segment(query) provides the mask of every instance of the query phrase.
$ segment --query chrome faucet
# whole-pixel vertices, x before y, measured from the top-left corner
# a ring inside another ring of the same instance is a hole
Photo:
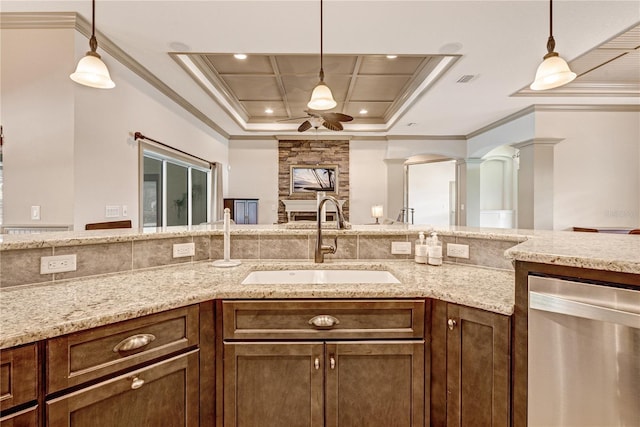
[[[344,229],[345,227],[344,216],[339,202],[333,196],[326,196],[319,200],[317,211],[317,239],[315,253],[315,263],[324,263],[324,254],[334,254],[337,249],[337,235],[334,239],[334,245],[322,245],[322,208],[327,201],[331,201],[335,205],[337,214],[337,229]]]

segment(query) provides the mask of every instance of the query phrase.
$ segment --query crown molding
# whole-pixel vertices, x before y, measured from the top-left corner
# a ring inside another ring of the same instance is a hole
[[[470,139],[480,135],[529,114],[539,112],[640,112],[640,105],[636,104],[563,104],[551,105],[553,104],[537,105],[534,104],[483,127],[467,135],[465,139]]]
[[[184,109],[226,139],[231,138],[229,134],[210,118],[180,95],[120,48],[100,31],[96,30],[96,36],[98,40],[99,48],[108,54],[151,85],[161,93]],[[0,29],[49,29],[72,28],[89,39],[91,35],[91,23],[81,15],[75,12],[44,12],[22,13],[5,12],[0,14]]]
[[[636,83],[570,83],[566,85],[555,89],[544,91],[536,91],[526,88],[512,94],[511,96],[518,97],[565,97],[570,96],[574,97],[578,96],[601,97],[636,97],[640,96],[640,84]]]

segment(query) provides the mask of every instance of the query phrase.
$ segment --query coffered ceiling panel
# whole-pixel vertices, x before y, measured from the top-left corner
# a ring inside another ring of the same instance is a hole
[[[200,82],[204,88],[212,86],[217,90],[209,92],[218,102],[233,109],[230,113],[248,123],[280,122],[284,119],[304,116],[311,93],[319,80],[320,60],[319,55],[267,54],[247,54],[247,59],[236,59],[232,53],[191,53],[181,54],[199,69],[200,73],[189,72],[197,80],[199,74],[206,77],[207,82]],[[348,114],[363,122],[384,124],[395,112],[408,106],[402,104],[415,90],[426,90],[421,85],[429,75],[434,79],[432,74],[437,64],[445,58],[452,64],[459,56],[425,55],[408,55],[389,58],[385,55],[324,55],[323,60],[324,78],[338,104],[332,111]],[[444,73],[449,67],[441,67],[440,73]]]
[[[378,75],[367,75],[365,76],[359,76],[356,81],[350,99],[354,101],[387,101],[391,102],[395,100],[410,80],[410,76]]]

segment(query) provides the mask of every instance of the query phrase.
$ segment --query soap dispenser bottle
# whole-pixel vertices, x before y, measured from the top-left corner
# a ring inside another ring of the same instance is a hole
[[[428,249],[427,247],[428,261],[427,259],[429,265],[442,265],[443,256],[442,253],[442,243],[438,240],[437,233],[433,232],[429,240]]]
[[[424,232],[420,232],[418,240],[416,240],[415,245],[415,255],[414,259],[416,263],[427,264],[427,247]]]

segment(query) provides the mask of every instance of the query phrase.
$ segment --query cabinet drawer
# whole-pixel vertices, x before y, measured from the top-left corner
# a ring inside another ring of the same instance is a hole
[[[0,418],[0,427],[38,427],[38,406],[34,406],[29,408],[15,413],[11,415],[5,416]]]
[[[424,338],[424,327],[425,305],[424,300],[290,300],[268,301],[223,301],[223,337],[227,340],[268,339],[340,339],[351,338],[355,339],[388,338]]]
[[[198,350],[196,350],[144,367],[62,396],[46,402],[46,427],[90,426],[94,427],[137,426],[197,427],[199,418],[198,385],[199,381]]]
[[[4,411],[15,406],[37,400],[38,368],[36,343],[24,346],[8,349],[0,351],[0,410]]]
[[[47,393],[51,393],[95,379],[193,346],[197,346],[199,342],[198,326],[199,318],[198,306],[189,306],[93,329],[71,334],[48,340],[46,352],[47,364]]]

